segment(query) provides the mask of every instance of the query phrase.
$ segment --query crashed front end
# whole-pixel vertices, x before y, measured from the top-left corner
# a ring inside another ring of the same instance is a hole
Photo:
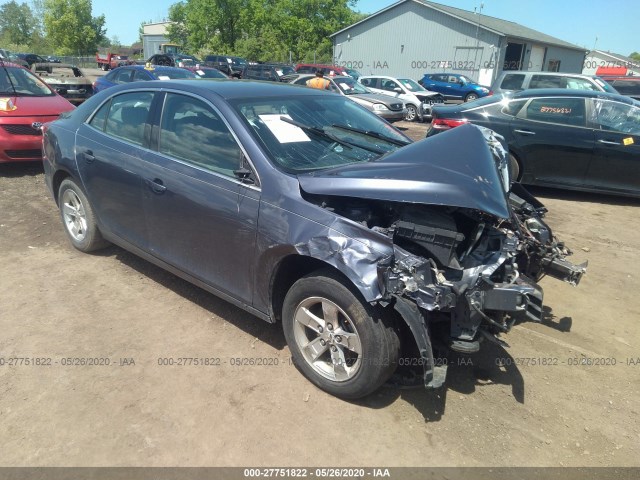
[[[492,131],[469,125],[398,150],[367,169],[357,167],[341,169],[313,182],[301,181],[301,187],[309,200],[385,236],[392,242],[394,255],[380,260],[377,266],[380,295],[375,302],[387,305],[392,304],[408,325],[415,339],[424,367],[424,385],[431,388],[443,386],[446,376],[446,365],[436,365],[432,346],[435,341],[457,352],[473,353],[478,351],[482,340],[503,344],[499,334],[507,333],[518,320],[542,321],[543,290],[537,283],[545,274],[578,285],[587,265],[575,265],[566,260],[571,253],[554,235],[543,219],[546,209],[519,184],[510,185],[508,173],[508,156]],[[385,172],[393,172],[394,179],[386,177]]]

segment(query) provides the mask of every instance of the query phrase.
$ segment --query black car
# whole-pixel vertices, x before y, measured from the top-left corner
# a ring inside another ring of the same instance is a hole
[[[601,78],[614,88],[622,95],[628,96],[636,100],[640,100],[640,76],[603,76]]]
[[[494,335],[508,331],[516,318],[541,320],[543,292],[535,280],[547,273],[577,284],[585,269],[565,261],[566,251],[542,221],[543,207],[522,189],[508,201],[505,153],[489,132],[470,125],[446,135],[414,143],[386,122],[345,97],[323,91],[270,82],[218,81],[142,82],[116,86],[93,96],[67,117],[43,127],[45,181],[59,207],[64,228],[73,246],[87,253],[114,242],[269,322],[281,322],[295,366],[316,386],[343,398],[359,398],[377,389],[396,370],[400,353],[416,347],[427,388],[443,385],[447,365],[435,364],[432,343],[437,340],[457,351],[476,352],[482,338],[499,342]]]
[[[46,59],[39,55],[35,54],[21,54],[23,53],[17,54],[17,56],[24,61],[28,63],[29,67],[30,67],[35,63],[45,63],[49,62]]]
[[[292,66],[281,64],[249,64],[244,67],[241,74],[241,78],[246,79],[261,80],[270,81],[289,82],[298,76]]]
[[[195,56],[183,54],[167,54],[161,53],[159,54],[155,54],[147,59],[146,63],[153,65],[177,67],[194,67],[197,65],[203,64],[203,62]]]
[[[526,184],[551,186],[640,197],[640,102],[625,96],[602,92],[559,89],[538,89],[519,92],[509,97],[498,95],[481,99],[472,103],[434,108],[429,136],[469,122],[489,128],[503,136],[508,147],[515,176]]]
[[[204,57],[204,66],[212,67],[221,71],[230,77],[238,78],[242,78],[242,72],[248,64],[244,58],[234,56],[218,55],[208,55]]]

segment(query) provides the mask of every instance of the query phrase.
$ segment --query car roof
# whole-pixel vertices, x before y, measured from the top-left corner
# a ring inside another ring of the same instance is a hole
[[[205,81],[191,80],[183,80],[147,81],[127,83],[113,87],[107,90],[114,92],[125,90],[136,90],[141,88],[162,89],[168,90],[173,88],[203,95],[213,94],[227,100],[242,98],[272,97],[281,96],[327,95],[335,96],[335,94],[324,90],[307,88],[287,83],[250,80],[217,79]]]
[[[3,60],[2,61],[2,65],[4,65],[6,67],[18,68],[28,70],[24,66],[7,61]]]
[[[552,89],[532,89],[520,91],[508,97],[513,99],[542,97],[564,97],[569,96],[574,97],[597,98],[608,99],[630,104],[633,104],[633,100],[627,96],[605,92],[589,90],[563,89],[564,88],[554,88]]]
[[[501,75],[516,74],[521,74],[526,75],[526,74],[546,76],[567,76],[589,78],[598,78],[597,75],[577,73],[559,72],[553,72],[531,71],[503,71]]]
[[[625,80],[636,81],[640,81],[640,76],[620,75],[615,76],[605,75],[600,75],[602,76],[597,76],[601,79],[606,81],[613,80]]]

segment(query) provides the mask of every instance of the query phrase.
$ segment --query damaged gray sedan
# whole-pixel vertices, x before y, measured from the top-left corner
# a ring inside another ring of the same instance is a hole
[[[498,342],[517,320],[541,321],[543,291],[536,283],[545,273],[577,285],[587,265],[574,265],[564,258],[570,253],[542,220],[546,209],[517,184],[510,186],[506,156],[498,140],[489,132],[470,125],[414,143],[383,120],[340,95],[290,85],[224,81],[201,82],[171,81],[135,83],[111,88],[89,99],[69,116],[44,126],[45,180],[59,208],[64,228],[73,246],[88,253],[113,242],[270,322],[281,322],[295,365],[314,384],[337,397],[356,398],[370,394],[391,377],[403,352],[416,350],[421,362],[425,387],[438,387],[444,384],[446,369],[434,361],[435,344],[466,354],[479,350],[481,340]]]

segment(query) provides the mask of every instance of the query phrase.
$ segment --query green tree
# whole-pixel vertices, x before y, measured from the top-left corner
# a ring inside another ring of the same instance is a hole
[[[634,51],[628,56],[631,58],[635,60],[640,61],[640,53]]]
[[[353,10],[358,0],[185,0],[172,6],[169,13],[169,19],[176,23],[169,28],[169,36],[172,41],[183,44],[191,51],[205,51],[229,54],[238,54],[254,60],[288,60],[290,53],[294,60],[330,61],[332,45],[328,35],[356,21],[361,17]]]
[[[30,7],[26,3],[18,4],[15,0],[11,0],[0,7],[0,34],[5,42],[18,45],[29,45],[37,28],[37,22]]]
[[[44,0],[44,27],[47,36],[56,47],[56,51],[61,54],[81,54],[85,55],[96,53],[98,46],[106,39],[105,16],[93,17],[91,0]]]

